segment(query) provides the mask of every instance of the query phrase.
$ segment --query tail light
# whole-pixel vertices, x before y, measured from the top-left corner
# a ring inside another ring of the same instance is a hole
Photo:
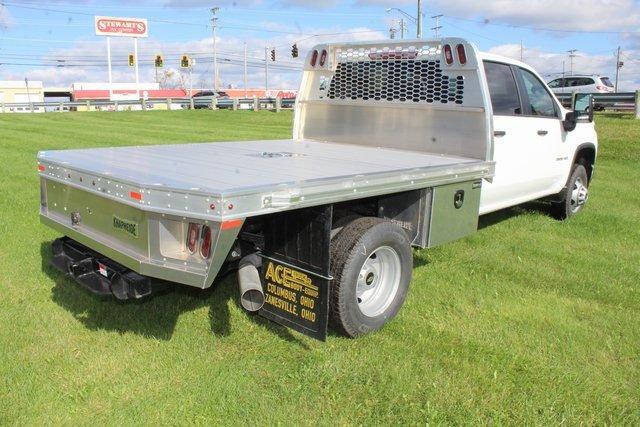
[[[602,92],[606,91],[607,88],[605,86],[597,85],[596,88],[596,90]]]
[[[328,55],[326,50],[327,49],[323,50],[320,56],[320,59],[319,64],[322,68],[324,66]]]
[[[318,56],[318,51],[316,50],[314,50],[311,57],[310,65],[313,67],[315,67],[317,62]]]
[[[450,45],[446,44],[443,48],[444,55],[445,61],[447,65],[452,65],[454,61],[452,49]]]
[[[467,63],[467,59],[466,50],[463,44],[459,44],[456,46],[456,50],[458,55],[458,59],[461,65],[465,65]]]
[[[45,166],[41,164],[39,164],[38,167],[38,171],[43,172],[46,170]]]
[[[199,235],[199,225],[194,223],[189,223],[188,231],[187,236],[187,248],[189,253],[193,254],[196,252]]]
[[[211,230],[209,226],[203,225],[201,233],[201,239],[200,254],[204,259],[208,259],[211,253],[211,245],[212,241],[211,236]]]

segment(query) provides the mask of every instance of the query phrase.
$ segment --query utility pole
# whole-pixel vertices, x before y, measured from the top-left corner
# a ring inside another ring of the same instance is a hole
[[[570,62],[570,75],[573,75],[573,66],[574,58],[578,55],[574,54],[577,52],[577,49],[572,49],[566,52],[570,53],[569,54]]]
[[[265,55],[264,59],[265,63],[265,97],[267,96],[268,86],[268,76],[269,72],[268,67],[268,52],[269,48],[267,47],[265,47]]]
[[[441,14],[430,17],[433,19],[435,19],[435,27],[432,28],[432,31],[433,29],[435,35],[435,39],[439,39],[440,37],[440,31],[443,27],[440,24],[440,18],[442,18],[444,16]]]
[[[248,96],[247,81],[247,45],[245,41],[244,46],[244,80],[245,98],[249,97]]]
[[[422,0],[417,0],[417,38],[422,38],[422,26],[423,21],[422,6]]]
[[[620,46],[619,45],[617,49],[616,64],[616,68],[615,87],[615,91],[617,94],[618,90],[618,85],[620,69],[623,65],[620,60],[621,50]]]
[[[218,88],[218,73],[217,52],[217,48],[216,35],[217,23],[218,19],[217,14],[220,8],[216,6],[211,9],[212,16],[211,23],[212,21],[213,44],[213,62],[214,67],[213,86],[214,92],[217,92]]]
[[[401,18],[399,23],[401,39],[404,39],[405,37],[405,23],[404,18]]]

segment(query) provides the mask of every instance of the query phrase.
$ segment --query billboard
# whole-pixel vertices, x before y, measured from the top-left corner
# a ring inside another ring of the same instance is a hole
[[[111,17],[101,16],[95,16],[95,29],[96,35],[107,36],[136,37],[148,37],[148,27],[146,19],[134,18]]]

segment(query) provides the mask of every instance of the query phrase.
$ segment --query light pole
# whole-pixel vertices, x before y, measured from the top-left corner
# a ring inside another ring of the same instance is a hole
[[[395,11],[401,14],[413,23],[417,25],[418,29],[417,33],[417,37],[420,38],[422,37],[422,21],[421,19],[419,20],[403,10],[395,7],[391,8],[387,8],[386,11],[388,13],[392,13],[390,12]],[[401,23],[402,25],[401,29],[404,29],[404,21],[403,19]]]
[[[418,0],[417,9],[417,38],[422,38],[422,24],[423,20],[422,9],[422,0]]]
[[[213,7],[211,10],[212,16],[211,23],[212,21],[213,43],[213,59],[214,71],[213,84],[214,92],[218,93],[217,92],[218,88],[218,73],[217,52],[216,31],[218,18],[217,17],[217,12],[219,11],[219,7]]]

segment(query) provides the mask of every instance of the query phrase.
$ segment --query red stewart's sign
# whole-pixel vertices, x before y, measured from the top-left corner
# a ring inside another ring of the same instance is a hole
[[[95,16],[95,27],[96,35],[109,36],[136,37],[148,37],[148,27],[146,19],[132,18],[124,18],[100,16]]]

